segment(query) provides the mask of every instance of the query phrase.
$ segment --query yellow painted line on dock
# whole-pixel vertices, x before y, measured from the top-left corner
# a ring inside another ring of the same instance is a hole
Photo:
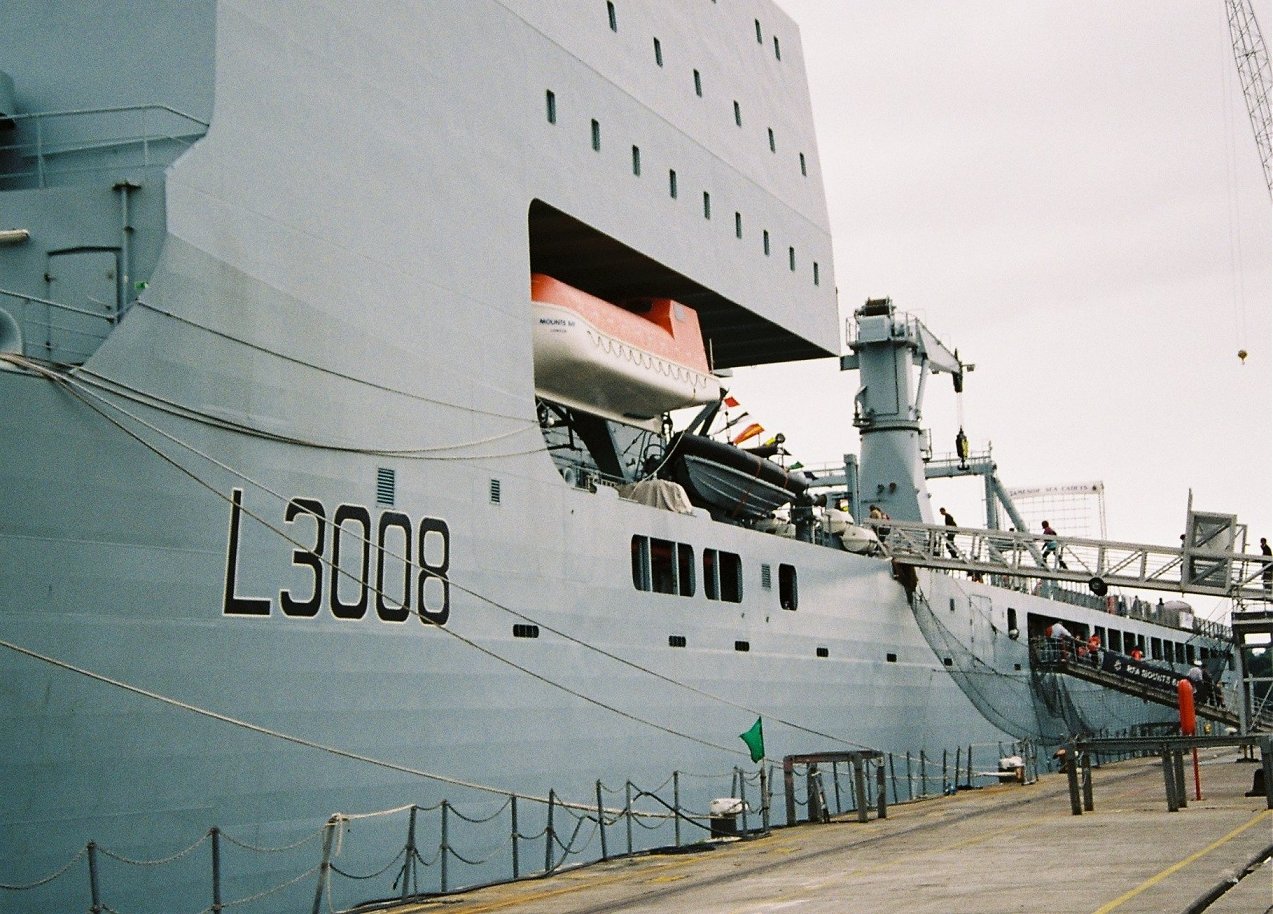
[[[1108,914],[1142,893],[1190,864],[1223,845],[1255,825],[1273,815],[1273,810],[1265,810],[1258,813],[1248,821],[1204,848],[1170,866],[1126,893],[1096,910],[1093,914]]]

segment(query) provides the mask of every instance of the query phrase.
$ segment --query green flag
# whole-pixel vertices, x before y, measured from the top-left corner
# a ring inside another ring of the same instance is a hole
[[[762,721],[759,717],[751,728],[739,736],[746,744],[750,751],[752,762],[759,762],[765,755]]]

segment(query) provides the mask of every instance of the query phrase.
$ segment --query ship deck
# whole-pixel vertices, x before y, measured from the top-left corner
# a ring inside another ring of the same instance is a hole
[[[849,899],[856,910],[888,910],[900,906],[914,914],[956,911],[1015,912],[1044,910],[1128,914],[1268,912],[1273,906],[1273,863],[1253,866],[1273,849],[1273,812],[1264,796],[1248,797],[1258,765],[1240,763],[1233,749],[1201,753],[1202,801],[1194,800],[1193,780],[1187,770],[1188,806],[1168,812],[1161,766],[1157,757],[1108,763],[1093,772],[1094,811],[1073,816],[1064,774],[1046,774],[1030,785],[1005,785],[889,807],[887,819],[859,823],[853,815],[775,830],[768,837],[710,845],[712,850],[611,860],[540,879],[490,887],[392,908],[394,914],[506,912],[704,912],[841,912]],[[1250,873],[1210,903],[1208,897],[1249,867]]]

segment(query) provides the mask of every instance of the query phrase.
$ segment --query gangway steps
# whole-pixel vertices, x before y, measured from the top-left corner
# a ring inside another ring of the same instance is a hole
[[[1178,693],[1147,683],[1134,681],[1108,672],[1093,664],[1090,659],[1075,656],[1039,662],[1035,666],[1042,671],[1062,673],[1161,705],[1174,708],[1178,706]],[[1217,722],[1236,729],[1241,725],[1237,711],[1201,702],[1195,705],[1196,716]],[[1254,718],[1249,725],[1250,731],[1273,731],[1273,711],[1264,711]]]

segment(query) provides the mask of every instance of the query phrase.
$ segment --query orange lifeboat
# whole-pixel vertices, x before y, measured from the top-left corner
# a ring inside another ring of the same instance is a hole
[[[626,310],[545,275],[533,273],[531,284],[536,395],[540,397],[623,423],[657,429],[658,418],[666,411],[710,402],[720,397],[719,383],[710,373],[696,311],[670,299],[651,299],[640,302],[641,311]]]

